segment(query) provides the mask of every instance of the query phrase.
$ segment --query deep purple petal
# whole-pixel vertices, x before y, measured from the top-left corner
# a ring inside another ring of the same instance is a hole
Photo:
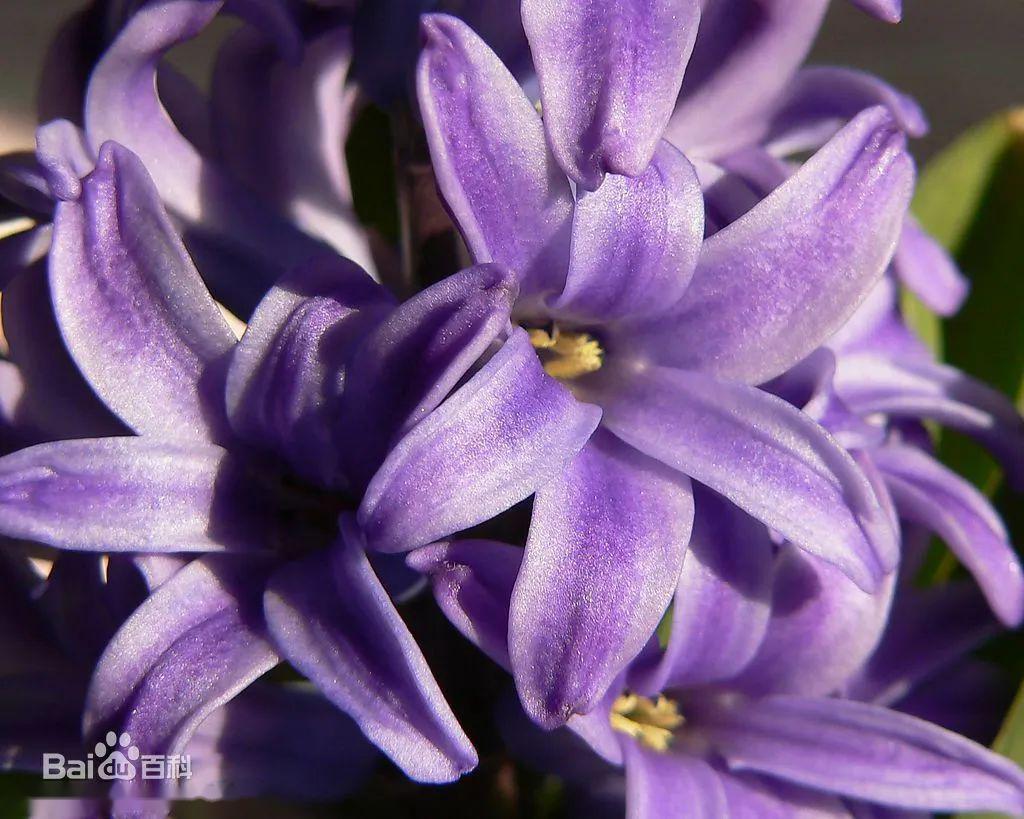
[[[343,444],[343,456],[360,482],[366,482],[381,464],[390,446],[397,438],[436,408],[508,325],[510,313],[518,289],[512,275],[498,265],[478,265],[441,280],[396,308],[361,344],[348,371],[336,421]]]
[[[694,819],[718,819],[730,814],[720,776],[708,763],[697,756],[685,753],[661,752],[649,749],[637,742],[623,739],[623,744],[627,786],[627,819],[672,819],[680,815],[680,809],[684,807],[686,817]]]
[[[598,396],[605,411],[604,423],[623,440],[719,492],[749,514],[822,559],[832,562],[864,588],[873,589],[896,563],[897,547],[894,532],[873,488],[851,457],[820,427],[785,401],[755,388],[719,381],[699,373],[652,367],[638,374],[620,374]]]
[[[236,339],[207,291],[169,219],[139,158],[112,142],[103,146],[96,168],[83,183],[83,195],[79,202],[62,202],[57,209],[50,263],[50,284],[57,317],[67,346],[80,369],[108,406],[138,432],[196,438],[215,438],[224,430],[223,395],[218,393],[215,366],[234,345]]]
[[[316,684],[325,695],[359,724],[367,738],[381,749],[411,778],[425,782],[450,782],[475,766],[478,760],[472,746],[455,719],[414,640],[370,566],[356,536],[350,531],[334,547],[282,568],[270,581],[264,605],[272,639],[284,657]]]
[[[697,34],[701,6],[694,0],[524,0],[523,22],[539,77],[545,128],[553,151],[564,171],[586,190],[597,190],[606,171],[633,177],[642,173],[649,163],[669,119]]]
[[[779,696],[719,710],[702,718],[701,729],[733,769],[757,771],[813,788],[891,806],[951,812],[962,810],[994,810],[1017,814],[1024,811],[1024,773],[1012,762],[958,735],[912,717],[872,705],[834,699]]]
[[[547,482],[582,448],[600,421],[598,408],[578,402],[564,386],[544,372],[525,331],[516,327],[504,345],[472,378],[396,444],[366,490],[358,516],[371,548],[383,551],[402,551],[432,542],[482,522],[522,501]]]
[[[565,289],[550,305],[554,315],[584,322],[593,320],[610,321],[625,317],[641,317],[663,313],[683,295],[694,269],[704,235],[704,210],[700,186],[692,165],[672,146],[662,141],[646,171],[634,178],[610,174],[597,191],[581,195],[576,205],[572,233],[572,252]]]
[[[692,283],[670,318],[637,328],[625,342],[637,355],[746,382],[759,383],[779,375],[825,341],[851,315],[883,273],[893,253],[912,189],[913,165],[905,149],[905,140],[883,108],[873,108],[859,116],[790,178],[751,211],[705,241]]]
[[[119,437],[44,443],[0,458],[0,532],[9,536],[35,540],[65,549],[105,552],[130,551],[216,551],[258,547],[269,535],[267,510],[243,471],[220,447],[201,443],[178,443],[145,438]]]
[[[422,24],[426,41],[418,68],[418,96],[439,188],[476,262],[498,261],[514,272],[526,294],[560,291],[566,271],[573,200],[569,184],[548,150],[540,118],[512,76],[483,41],[463,22],[445,15],[427,15]]]
[[[688,477],[636,451],[607,432],[599,430],[562,473],[538,489],[523,563],[512,599],[509,639],[513,670],[525,711],[541,726],[551,728],[564,723],[574,713],[589,713],[653,634],[672,597],[689,540],[693,516],[693,498]]]

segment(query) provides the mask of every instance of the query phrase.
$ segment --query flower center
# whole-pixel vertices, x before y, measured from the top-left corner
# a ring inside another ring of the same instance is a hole
[[[550,329],[534,328],[528,330],[531,343],[536,350],[545,370],[550,376],[562,380],[571,380],[600,369],[603,361],[604,351],[598,341],[587,333],[561,330],[556,324],[551,324]]]
[[[629,735],[648,748],[660,752],[666,751],[674,738],[674,730],[684,724],[684,718],[679,712],[677,703],[663,695],[659,695],[656,700],[629,693],[618,697],[613,704],[610,716],[610,723],[613,729]]]

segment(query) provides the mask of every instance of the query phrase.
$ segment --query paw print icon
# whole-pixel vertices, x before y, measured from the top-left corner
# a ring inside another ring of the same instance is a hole
[[[109,731],[105,738],[105,742],[98,742],[95,747],[95,758],[102,760],[97,767],[97,776],[103,780],[123,780],[128,781],[135,778],[137,771],[134,762],[140,758],[140,752],[138,748],[131,744],[131,736],[127,733],[122,733],[119,737],[115,731]]]

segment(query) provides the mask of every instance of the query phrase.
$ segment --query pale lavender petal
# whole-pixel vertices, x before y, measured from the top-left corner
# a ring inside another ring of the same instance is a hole
[[[932,310],[942,316],[950,316],[958,311],[967,297],[970,285],[949,254],[939,243],[927,234],[913,218],[908,216],[893,261],[893,270],[902,283],[913,292]]]
[[[1024,419],[1005,395],[952,367],[932,361],[868,353],[839,355],[835,379],[836,390],[855,411],[861,414],[881,413],[898,418],[928,419],[961,431],[977,439],[998,457],[1014,485],[1024,485]]]
[[[108,406],[138,432],[196,438],[215,437],[225,429],[223,395],[218,393],[215,366],[235,344],[235,337],[202,282],[138,158],[113,142],[104,145],[96,168],[84,182],[81,201],[61,203],[57,209],[50,263],[50,286],[61,332],[77,365]]]
[[[255,447],[274,454],[288,462],[298,474],[319,485],[331,487],[343,485],[340,446],[338,442],[338,412],[348,365],[357,345],[394,304],[391,296],[354,263],[340,257],[318,257],[286,274],[262,300],[233,353],[227,375],[225,398],[229,421],[235,433]]]
[[[549,152],[540,118],[514,78],[480,38],[460,20],[444,15],[427,15],[422,24],[426,41],[418,68],[418,95],[438,186],[476,262],[496,261],[508,267],[519,279],[524,295],[560,291],[567,268],[570,222],[574,203],[569,184]]]
[[[660,752],[649,749],[635,741],[623,740],[623,746],[627,785],[627,819],[672,819],[680,815],[680,809],[685,806],[685,816],[694,819],[719,819],[730,814],[720,775],[705,761],[696,756],[682,752]]]
[[[642,454],[605,431],[599,431],[561,473],[537,490],[525,555],[512,600],[508,641],[517,685],[526,713],[543,727],[561,726],[573,713],[587,713],[596,706],[608,688],[652,636],[671,599],[688,544],[693,517],[693,498],[688,477]]]
[[[365,492],[358,516],[371,548],[383,551],[401,551],[430,543],[491,518],[529,496],[548,481],[583,447],[600,421],[600,412],[596,407],[578,402],[562,384],[545,374],[525,331],[517,327],[501,349],[464,385],[396,444]]]
[[[262,571],[231,560],[207,558],[190,563],[149,597],[116,634],[97,664],[90,687],[83,722],[87,737],[109,728],[129,733],[133,743],[144,753],[179,754],[202,720],[279,662],[277,656],[265,638],[260,607],[264,577]]]
[[[875,108],[863,113],[754,209],[705,241],[692,283],[670,317],[630,331],[624,343],[637,355],[746,382],[760,383],[778,375],[810,353],[844,323],[881,277],[895,248],[913,184],[913,165],[905,149],[905,140],[883,108]]]
[[[565,172],[586,190],[597,190],[606,172],[632,176],[640,175],[649,163],[670,117],[697,34],[701,6],[694,0],[523,0],[523,20],[540,83],[544,125],[554,153]]]
[[[630,687],[645,693],[654,694],[666,689],[701,685],[731,678],[750,661],[762,643],[769,620],[773,575],[774,549],[767,528],[715,493],[697,487],[695,493],[695,515],[693,532],[673,600],[669,642],[654,667],[630,674]]]
[[[756,771],[820,790],[897,807],[953,812],[961,810],[994,810],[1017,814],[1024,811],[1024,773],[1012,762],[960,736],[909,716],[871,705],[836,699],[778,696],[701,715],[701,729],[733,769]]]
[[[704,158],[715,158],[752,143],[763,129],[765,114],[785,89],[810,48],[827,6],[827,0],[805,0],[795,5],[784,0],[711,0],[703,3],[700,34],[682,86],[680,98],[666,130],[666,137],[689,155]]]
[[[596,192],[583,194],[576,203],[572,234],[572,252],[565,288],[549,305],[553,315],[580,321],[611,321],[625,317],[641,317],[663,313],[683,295],[692,275],[704,236],[704,209],[700,185],[692,165],[671,144],[661,142],[645,172],[634,178],[610,174]]]
[[[1018,626],[1024,618],[1024,575],[1003,523],[987,498],[971,484],[927,454],[913,447],[892,444],[872,452],[872,458],[883,473],[901,516],[938,534],[974,576],[999,618],[1010,627]]]
[[[754,388],[720,381],[699,373],[653,366],[637,374],[611,373],[611,382],[595,396],[604,408],[604,423],[623,440],[719,492],[749,514],[812,553],[836,565],[862,587],[873,590],[896,563],[897,553],[896,536],[873,488],[851,457],[816,423],[783,400]]]
[[[0,532],[8,536],[29,539],[66,549],[105,552],[130,551],[214,551],[257,548],[270,537],[268,511],[245,471],[223,449],[209,444],[171,442],[148,438],[119,437],[43,443],[0,458]]]
[[[371,568],[360,545],[358,536],[343,523],[343,538],[328,551],[323,551],[283,568],[271,579],[264,602],[272,639],[285,658],[311,679],[330,700],[356,720],[368,739],[380,748],[411,778],[425,782],[449,782],[476,766],[477,756],[447,704],[413,638]]]
[[[74,124],[66,120],[56,120],[40,127],[36,132],[37,149],[36,154],[53,197],[65,201],[78,199],[82,193],[81,179],[90,173],[95,163],[95,156],[86,141],[84,133]]]
[[[870,14],[884,21],[891,23],[896,23],[900,21],[902,16],[902,0],[851,0],[853,4]]]
[[[498,265],[478,265],[448,277],[400,305],[361,343],[347,374],[336,420],[342,442],[343,457],[360,483],[369,480],[396,439],[436,408],[509,324],[509,317],[518,289],[513,275]]]
[[[728,773],[721,771],[721,779],[728,805],[728,816],[746,819],[852,819],[852,815],[842,801],[830,795],[797,786],[775,779],[747,774]],[[926,819],[926,817],[912,817],[901,814],[899,819]],[[880,815],[872,819],[885,819]]]
[[[827,695],[839,690],[872,654],[885,628],[895,581],[895,573],[885,580],[877,594],[866,594],[835,568],[790,546],[784,546],[777,557],[772,593],[771,617],[762,643],[756,655],[735,681],[736,685],[753,694],[788,693],[807,695]]]

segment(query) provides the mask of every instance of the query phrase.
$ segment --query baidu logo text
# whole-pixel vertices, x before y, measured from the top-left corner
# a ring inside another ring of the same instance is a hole
[[[129,733],[118,734],[111,730],[106,736],[105,742],[97,742],[93,753],[87,754],[85,760],[69,759],[58,753],[47,753],[43,755],[43,779],[94,780],[110,781],[117,780],[130,781],[138,778],[146,780],[162,779],[166,780],[185,779],[191,777],[191,759],[187,756],[143,755],[132,742]]]

